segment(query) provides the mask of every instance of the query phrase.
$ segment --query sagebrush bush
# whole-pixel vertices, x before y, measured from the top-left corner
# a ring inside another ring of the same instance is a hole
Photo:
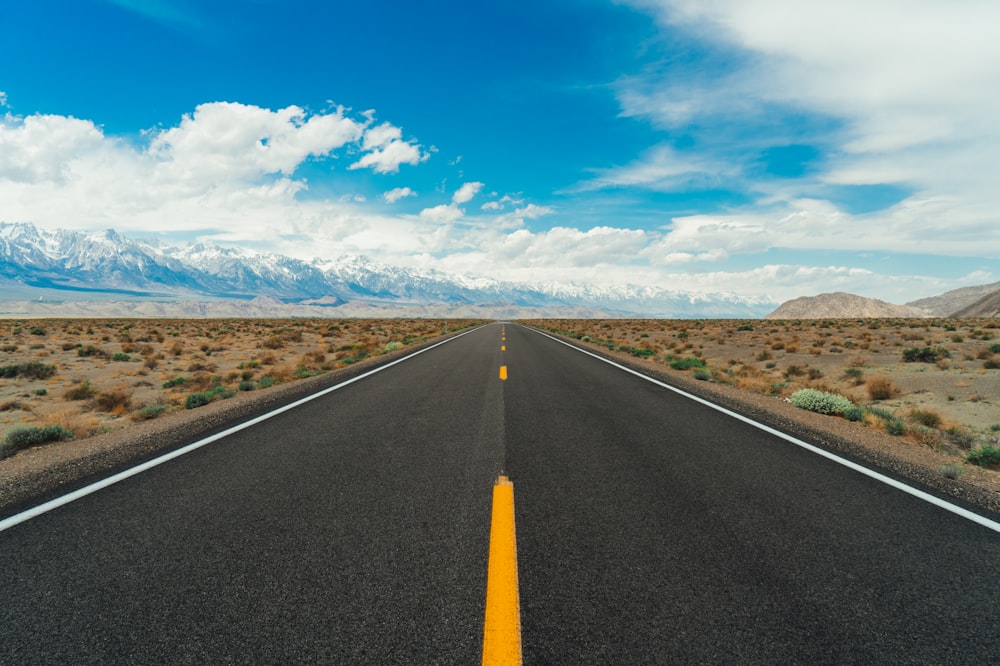
[[[944,358],[949,358],[950,354],[947,350],[941,347],[928,347],[905,349],[903,351],[903,358],[904,362],[917,362],[934,363]]]
[[[670,367],[676,370],[687,370],[693,368],[705,368],[705,361],[696,357],[686,357],[684,358],[674,358],[669,362]]]
[[[845,409],[842,415],[846,419],[853,422],[858,422],[862,420],[864,416],[864,409],[853,405],[852,407]]]
[[[1000,447],[992,446],[983,446],[969,452],[967,456],[967,460],[972,463],[981,466],[985,466],[1000,465]]]
[[[229,390],[222,386],[218,386],[212,390],[189,394],[185,401],[185,409],[192,409],[206,405],[216,398],[223,399],[227,399],[235,395],[235,391]]]
[[[849,398],[843,396],[812,389],[800,389],[791,395],[789,399],[794,406],[811,411],[823,414],[830,414],[841,415],[848,409],[855,407]]]
[[[0,448],[0,459],[8,457],[19,450],[46,443],[72,438],[74,432],[55,425],[42,427],[20,428],[10,431],[6,436]]]
[[[154,419],[161,415],[166,409],[166,405],[153,405],[144,407],[133,414],[131,418],[136,421],[149,420]]]
[[[54,365],[49,365],[38,362],[27,362],[29,363],[4,366],[0,367],[0,377],[7,378],[13,378],[18,376],[36,379],[46,379],[55,374],[57,369]]]

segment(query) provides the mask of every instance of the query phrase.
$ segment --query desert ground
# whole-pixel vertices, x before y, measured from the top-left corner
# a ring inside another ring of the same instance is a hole
[[[73,442],[124,427],[134,422],[154,419],[173,412],[189,410],[245,392],[257,391],[341,368],[418,344],[474,323],[466,320],[372,320],[156,319],[40,319],[0,321],[0,443],[17,429],[57,427],[72,433]]]
[[[810,427],[830,430],[865,447],[879,448],[950,479],[961,479],[992,493],[1000,493],[1000,473],[996,465],[976,466],[966,460],[971,451],[1000,446],[1000,324],[991,319],[811,320],[546,320],[521,322],[568,338],[598,351],[754,405],[809,421]],[[0,321],[0,446],[6,444],[0,466],[0,481],[26,465],[17,465],[43,449],[71,451],[99,435],[131,433],[160,421],[199,420],[220,402],[256,400],[298,380],[339,371],[473,325],[473,320],[38,319]],[[841,416],[813,414],[788,404],[788,398],[804,387],[843,396],[857,406],[854,423]],[[25,429],[55,433],[54,442],[6,443]],[[59,457],[36,455],[34,466]]]

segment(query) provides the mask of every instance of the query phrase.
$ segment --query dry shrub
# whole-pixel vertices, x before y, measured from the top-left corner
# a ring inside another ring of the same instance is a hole
[[[786,353],[797,353],[799,350],[799,345],[794,343],[785,343],[785,349]]]
[[[306,368],[314,368],[321,367],[326,361],[326,354],[322,351],[316,350],[305,353],[301,358],[299,365]]]
[[[276,350],[284,348],[285,342],[281,336],[275,335],[271,335],[259,344],[262,347],[268,349]]]
[[[872,377],[867,382],[867,392],[871,400],[885,400],[890,399],[899,395],[900,391],[889,379],[882,377]]]
[[[931,409],[913,408],[909,414],[909,418],[914,422],[929,428],[939,429],[943,422],[942,416],[937,412]]]
[[[217,364],[201,360],[197,360],[192,362],[187,369],[188,372],[213,372],[217,370]]]
[[[943,437],[939,431],[932,428],[925,428],[919,427],[910,429],[909,434],[914,442],[936,449],[943,443]]]
[[[174,356],[181,356],[184,351],[184,347],[183,342],[177,341],[170,347],[169,352]]]
[[[93,403],[95,411],[112,413],[112,415],[119,416],[126,414],[131,410],[132,402],[132,391],[126,387],[120,386],[107,391],[102,392],[95,396]]]
[[[273,365],[278,361],[277,357],[272,353],[268,352],[261,355],[258,360],[261,365]]]
[[[69,401],[86,400],[91,398],[96,394],[96,390],[92,386],[89,381],[85,380],[64,392],[63,399]]]
[[[284,364],[273,368],[267,372],[265,376],[271,377],[276,383],[286,382],[295,378],[295,368],[288,364]]]
[[[215,376],[206,372],[201,372],[196,374],[186,383],[185,388],[195,391],[203,391],[212,388],[219,384]]]
[[[48,414],[42,422],[42,426],[57,426],[73,432],[75,438],[87,437],[97,433],[100,423],[98,418],[90,416],[85,416],[73,409],[64,409]]]

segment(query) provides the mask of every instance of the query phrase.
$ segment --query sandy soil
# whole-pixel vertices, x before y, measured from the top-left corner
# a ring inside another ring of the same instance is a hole
[[[912,478],[994,511],[1000,510],[1000,473],[964,462],[971,447],[1000,444],[1000,371],[993,368],[1000,355],[990,350],[1000,339],[996,322],[989,320],[859,320],[803,321],[656,320],[541,320],[526,323],[562,334],[582,346],[633,365],[685,389],[908,478]],[[0,462],[0,507],[10,506],[136,458],[146,457],[183,439],[336,381],[472,323],[468,321],[412,320],[64,320],[0,321],[0,368],[37,363],[54,367],[53,376],[42,378],[20,376],[0,379],[0,438],[15,428],[57,425],[75,432],[72,440],[24,449]],[[805,387],[844,394],[861,406],[877,406],[900,416],[908,424],[904,436],[888,435],[881,421],[868,416],[862,424],[796,409],[785,398]],[[903,350],[928,348],[947,352],[935,363],[903,362]],[[202,408],[186,409],[188,395],[223,390]],[[705,367],[674,371],[669,361],[689,357],[702,359]],[[873,400],[868,387],[881,385],[891,396]]]

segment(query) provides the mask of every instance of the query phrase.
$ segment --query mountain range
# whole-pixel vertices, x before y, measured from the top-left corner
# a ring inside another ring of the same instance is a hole
[[[252,317],[410,317],[521,318],[542,317],[783,318],[1000,316],[1000,283],[966,287],[900,305],[840,292],[794,299],[779,305],[772,300],[747,298],[734,294],[704,294],[649,285],[606,287],[568,283],[521,283],[390,266],[356,255],[306,261],[277,254],[198,243],[179,247],[157,241],[131,239],[111,229],[94,233],[40,229],[31,223],[0,223],[0,315],[31,316]]]
[[[746,298],[733,294],[705,294],[645,285],[601,287],[568,283],[527,284],[388,266],[359,255],[306,261],[276,254],[202,244],[175,247],[157,241],[130,239],[113,230],[91,233],[62,230],[49,231],[28,223],[0,223],[0,300],[6,304],[0,314],[90,316],[112,312],[121,316],[498,316],[570,316],[585,317],[614,316],[758,318],[774,309],[776,301]]]

